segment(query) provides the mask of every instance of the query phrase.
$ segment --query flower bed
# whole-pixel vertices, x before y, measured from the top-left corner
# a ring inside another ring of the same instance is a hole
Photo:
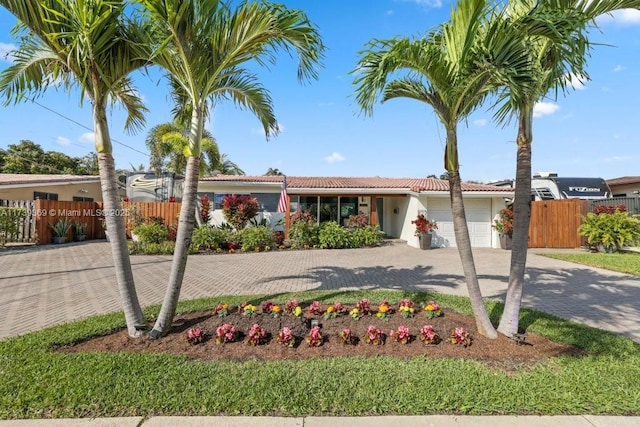
[[[166,352],[201,360],[279,360],[327,357],[370,356],[459,358],[470,358],[490,362],[493,366],[515,367],[545,358],[550,354],[573,354],[576,350],[529,333],[527,340],[528,345],[519,345],[502,335],[496,340],[486,339],[477,333],[473,317],[441,309],[435,301],[416,302],[404,300],[395,303],[360,300],[357,304],[301,303],[297,301],[257,302],[231,306],[222,301],[207,312],[193,313],[179,317],[169,335],[159,340],[140,339],[136,340],[128,339],[125,331],[89,340],[71,347],[66,351],[101,351]],[[415,307],[413,315],[405,317],[397,307]],[[441,316],[434,316],[433,310],[425,310],[426,306],[439,309]],[[378,317],[378,308],[386,307],[385,316]],[[282,308],[281,314],[274,316],[274,307]],[[328,307],[334,307],[330,316],[326,317]],[[352,315],[356,307],[360,316]]]

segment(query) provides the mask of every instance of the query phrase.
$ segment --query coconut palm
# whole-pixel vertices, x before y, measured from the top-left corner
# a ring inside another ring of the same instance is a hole
[[[277,168],[269,168],[265,174],[265,176],[283,176],[284,174]]]
[[[0,0],[0,4],[20,20],[17,34],[21,36],[20,47],[13,53],[13,64],[2,72],[0,79],[0,92],[6,96],[8,102],[24,101],[31,95],[39,96],[51,86],[62,86],[66,91],[76,87],[80,90],[81,102],[86,97],[92,104],[96,147],[107,227],[110,237],[118,285],[122,300],[129,335],[138,336],[144,327],[144,319],[137,297],[126,242],[124,218],[116,213],[121,211],[117,189],[112,147],[107,118],[107,109],[109,102],[118,101],[127,109],[128,114],[126,126],[130,129],[141,128],[145,109],[131,85],[129,74],[144,65],[143,53],[138,51],[138,42],[144,34],[139,23],[124,14],[125,6],[124,1],[58,0]]]
[[[241,107],[249,109],[261,122],[267,138],[277,133],[277,123],[269,93],[258,81],[257,76],[243,66],[250,61],[261,65],[275,61],[276,53],[296,51],[299,59],[298,76],[300,80],[318,77],[315,67],[321,57],[322,45],[319,34],[302,12],[289,9],[283,5],[264,2],[243,2],[235,7],[215,0],[137,0],[147,10],[150,21],[154,23],[154,31],[150,33],[155,49],[152,61],[164,69],[170,77],[173,87],[179,87],[177,95],[186,97],[191,113],[189,124],[189,143],[186,149],[187,163],[177,239],[169,282],[160,313],[150,336],[156,338],[168,333],[174,317],[186,265],[188,249],[194,224],[203,125],[207,114],[218,102],[229,98]]]
[[[189,141],[188,130],[185,126],[180,126],[176,123],[165,123],[152,127],[148,134],[145,143],[150,153],[150,168],[159,174],[164,171],[168,171],[180,174],[185,174],[187,160],[184,153]],[[212,173],[220,162],[220,155],[217,143],[209,131],[203,130],[202,147],[200,167],[200,176]]]
[[[245,171],[242,169],[234,162],[228,158],[228,155],[223,153],[220,158],[220,161],[216,167],[216,171],[221,174],[226,175],[245,175]]]
[[[510,66],[518,66],[517,57],[493,55],[492,64],[486,60],[490,57],[480,47],[482,41],[493,49],[506,48],[512,40],[492,40],[495,33],[483,26],[489,11],[485,0],[459,1],[452,13],[450,22],[443,24],[423,38],[417,39],[399,38],[388,40],[372,40],[362,53],[355,70],[356,101],[366,114],[371,114],[375,102],[381,97],[382,102],[395,98],[404,97],[424,102],[432,106],[446,131],[446,141],[444,164],[449,184],[455,236],[478,329],[482,335],[495,339],[498,335],[490,321],[483,303],[472,252],[462,196],[461,181],[458,158],[457,129],[458,123],[478,107],[490,91],[490,83],[494,77],[500,76]]]
[[[541,4],[528,0],[510,1],[505,14],[497,18],[508,22],[508,28],[520,31],[532,64],[530,71],[532,81],[524,87],[514,81],[508,82],[503,97],[505,101],[497,114],[498,120],[505,122],[512,114],[518,117],[517,154],[514,208],[514,226],[509,280],[504,309],[498,328],[499,332],[511,337],[518,332],[520,310],[525,281],[525,270],[527,255],[529,223],[531,212],[530,202],[533,110],[535,104],[550,92],[566,91],[569,81],[568,76],[574,76],[582,80],[589,79],[585,69],[589,46],[587,32],[597,16],[624,8],[640,8],[640,0],[562,0]],[[538,19],[552,20],[557,31],[544,34],[531,30],[530,24]]]

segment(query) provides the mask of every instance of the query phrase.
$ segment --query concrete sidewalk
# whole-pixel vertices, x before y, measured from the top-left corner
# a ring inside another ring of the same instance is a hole
[[[18,420],[0,421],[0,427],[177,427],[206,427],[210,426],[221,427],[393,427],[397,426],[428,427],[545,427],[553,426],[570,427],[636,427],[640,425],[640,417],[578,416],[458,416],[434,415],[430,416],[349,417],[297,417],[293,418],[271,417],[152,417],[145,419],[141,417],[118,418],[79,419],[29,420]]]

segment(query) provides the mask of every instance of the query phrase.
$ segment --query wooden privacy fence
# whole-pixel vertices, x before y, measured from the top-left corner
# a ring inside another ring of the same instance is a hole
[[[35,200],[35,206],[33,210],[35,218],[35,240],[37,244],[48,244],[53,242],[53,235],[50,227],[62,217],[66,217],[71,222],[79,222],[87,224],[86,240],[99,239],[105,239],[103,224],[104,212],[102,202],[80,202],[45,200]],[[162,217],[166,226],[177,224],[181,203],[149,202],[124,202],[120,214],[125,216],[128,238],[135,225],[135,219],[144,220],[154,217]],[[67,241],[73,241],[72,229],[67,236]]]
[[[582,246],[586,244],[586,239],[578,234],[578,229],[582,222],[582,216],[587,214],[589,210],[589,201],[580,199],[568,199],[564,200],[558,200],[536,201],[532,202],[532,206],[529,233],[529,248],[574,248]]]

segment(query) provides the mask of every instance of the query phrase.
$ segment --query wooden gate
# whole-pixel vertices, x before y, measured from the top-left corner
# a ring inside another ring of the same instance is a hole
[[[529,233],[529,248],[574,248],[582,246],[586,244],[586,239],[578,234],[578,228],[582,223],[582,216],[587,214],[589,207],[589,203],[587,200],[575,199],[569,199],[565,200],[558,200],[536,201],[532,202],[532,206]]]
[[[3,238],[7,243],[35,243],[36,239],[35,226],[35,202],[32,200],[0,200],[0,207],[11,208],[19,208],[24,210],[24,214],[15,216],[10,230],[4,231]]]

